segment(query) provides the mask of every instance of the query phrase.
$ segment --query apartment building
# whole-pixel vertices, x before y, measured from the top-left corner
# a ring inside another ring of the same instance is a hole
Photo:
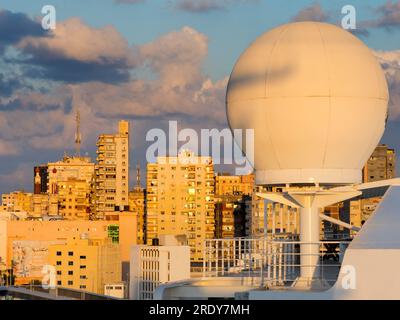
[[[129,187],[129,121],[120,121],[118,125],[118,132],[115,134],[103,134],[99,136],[97,143],[97,163],[95,169],[95,190],[94,209],[96,216],[100,218],[105,217],[108,212],[129,211],[129,197],[128,193]]]
[[[48,260],[50,265],[54,266],[56,270],[56,286],[87,291],[100,294],[104,294],[105,285],[109,283],[116,283],[121,281],[121,266],[120,253],[118,245],[112,243],[110,239],[89,239],[82,235],[80,239],[69,240],[64,244],[57,244],[49,246]]]
[[[195,156],[193,152],[184,150],[176,156],[158,157],[157,162],[147,164],[147,190],[146,199],[147,203],[146,226],[146,238],[147,244],[151,244],[154,238],[158,238],[162,235],[183,235],[187,237],[191,252],[191,261],[198,262],[203,260],[203,243],[205,239],[213,239],[215,227],[214,208],[214,169],[211,157],[203,157]]]

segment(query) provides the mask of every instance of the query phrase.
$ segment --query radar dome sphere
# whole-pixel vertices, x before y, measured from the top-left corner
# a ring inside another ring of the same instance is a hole
[[[388,90],[384,74],[377,60],[371,51],[364,43],[347,31],[331,24],[312,22],[287,23],[260,36],[239,58],[230,77],[227,92],[227,115],[231,129],[254,129],[254,164],[257,184],[316,183],[331,184],[361,183],[361,170],[381,138],[384,131],[387,116]]]

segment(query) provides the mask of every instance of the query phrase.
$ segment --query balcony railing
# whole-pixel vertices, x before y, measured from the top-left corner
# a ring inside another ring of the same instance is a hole
[[[298,241],[294,241],[288,237],[287,239],[277,240],[262,238],[255,238],[211,239],[205,240],[203,263],[203,277],[221,277],[228,276],[233,277],[237,276],[250,281],[253,285],[266,286],[288,286],[298,279],[300,272],[300,268],[304,267],[301,263],[300,245],[303,244],[320,246],[316,277],[331,285],[335,283],[339,272],[344,252],[350,241],[321,241],[317,243],[305,243]]]

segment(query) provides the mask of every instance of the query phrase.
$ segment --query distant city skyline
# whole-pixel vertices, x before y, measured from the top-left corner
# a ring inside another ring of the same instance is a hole
[[[87,153],[95,161],[96,140],[99,134],[116,132],[118,120],[128,119],[131,127],[130,187],[134,186],[136,165],[139,161],[143,171],[146,166],[146,132],[153,127],[167,130],[169,120],[178,120],[178,128],[228,128],[225,112],[225,90],[228,77],[237,58],[255,37],[272,28],[289,21],[316,20],[338,24],[342,17],[341,8],[348,3],[344,1],[267,1],[259,0],[205,1],[201,0],[145,1],[71,1],[55,0],[51,3],[57,9],[57,27],[52,38],[40,27],[41,8],[43,4],[39,1],[4,0],[0,6],[0,123],[0,193],[21,189],[33,191],[33,166],[60,160],[65,152],[74,154],[75,112],[79,109],[81,116],[82,154]],[[357,1],[350,2],[356,9],[359,31],[355,34],[376,52],[386,72],[391,96],[389,119],[382,143],[400,151],[400,47],[400,32],[394,32],[400,28],[400,1]]]

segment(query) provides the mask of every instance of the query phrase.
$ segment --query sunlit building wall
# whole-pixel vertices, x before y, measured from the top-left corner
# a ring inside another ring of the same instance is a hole
[[[49,264],[55,267],[56,271],[56,286],[87,291],[100,294],[104,294],[105,284],[121,282],[121,268],[120,253],[118,245],[112,243],[110,239],[87,239],[83,237],[78,239],[68,240],[67,244],[50,245],[48,257]]]
[[[390,148],[386,145],[378,145],[368,160],[366,164],[363,169],[363,182],[370,182],[382,180],[396,178],[396,155],[395,150]]]
[[[84,220],[88,220],[89,218],[91,205],[90,200],[91,189],[91,185],[84,180],[70,179],[66,181],[58,181],[59,207],[59,213],[64,219],[71,220],[75,220],[79,219]]]
[[[191,261],[203,261],[203,243],[205,239],[212,239],[214,235],[214,169],[211,157],[199,157],[188,151],[182,151],[178,156],[158,157],[157,163],[148,163],[147,168],[147,193],[146,236],[147,244],[151,244],[153,239],[158,238],[162,235],[186,235],[191,249]]]
[[[97,143],[97,162],[95,172],[95,189],[94,210],[98,218],[104,217],[106,212],[119,211],[122,207],[122,211],[129,210],[128,190],[129,186],[129,122],[120,120],[118,128],[118,133],[114,134],[103,134],[99,136]]]

